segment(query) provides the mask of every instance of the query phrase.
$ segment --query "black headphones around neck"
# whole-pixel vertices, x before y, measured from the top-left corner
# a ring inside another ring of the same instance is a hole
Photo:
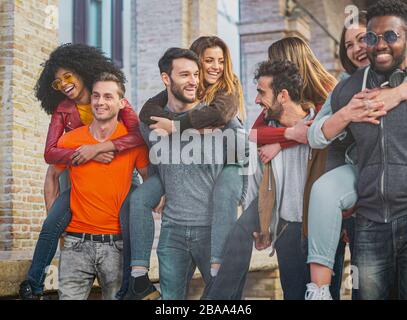
[[[402,84],[407,76],[407,68],[403,70],[401,69],[397,69],[389,76],[389,80],[381,85],[381,87],[389,86],[389,87],[393,88],[397,87]]]

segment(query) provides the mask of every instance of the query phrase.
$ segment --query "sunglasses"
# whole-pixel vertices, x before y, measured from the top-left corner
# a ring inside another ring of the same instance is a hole
[[[61,91],[62,89],[62,84],[63,82],[72,84],[76,79],[72,73],[67,73],[62,76],[63,80],[59,79],[59,78],[54,80],[51,85],[52,88],[57,91]]]
[[[392,44],[396,42],[400,36],[401,35],[392,30],[389,30],[378,36],[375,32],[371,31],[367,32],[364,37],[364,40],[367,45],[372,47],[373,46],[377,45],[381,37],[388,45]]]

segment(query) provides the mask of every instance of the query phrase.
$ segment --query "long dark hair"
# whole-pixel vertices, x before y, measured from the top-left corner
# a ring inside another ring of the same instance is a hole
[[[341,36],[339,48],[339,55],[341,63],[343,67],[348,74],[353,74],[358,68],[358,66],[354,65],[347,55],[347,51],[345,45],[345,38],[346,32],[348,29],[345,25],[344,27]],[[367,27],[366,11],[360,11],[359,14],[359,26],[361,25]]]
[[[50,55],[49,59],[42,64],[43,69],[37,82],[34,89],[36,98],[41,102],[41,106],[47,114],[52,114],[60,102],[67,98],[64,94],[59,91],[54,90],[51,85],[55,78],[55,74],[59,68],[63,68],[73,72],[82,78],[85,86],[90,92],[96,77],[103,72],[107,72],[115,75],[123,84],[126,80],[122,71],[114,65],[111,59],[107,58],[100,49],[82,44],[64,44],[55,49]]]

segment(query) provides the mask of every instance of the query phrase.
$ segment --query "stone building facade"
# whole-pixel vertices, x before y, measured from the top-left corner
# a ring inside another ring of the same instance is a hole
[[[59,43],[55,11],[62,0],[1,0],[0,5],[0,232],[0,296],[11,296],[17,293],[18,284],[26,272],[45,214],[42,192],[46,168],[43,158],[43,152],[49,118],[41,109],[33,94],[33,87],[40,71],[40,65]],[[130,34],[126,34],[130,41],[125,56],[130,75],[131,97],[134,105],[139,107],[142,102],[162,88],[157,69],[157,61],[166,48],[173,46],[187,47],[198,35],[217,34],[217,0],[142,0],[131,2]],[[286,10],[292,8],[293,1],[279,0],[240,0],[240,21],[241,75],[248,114],[248,127],[260,111],[254,106],[255,88],[252,80],[255,64],[267,58],[267,48],[274,41],[286,35],[300,35],[309,41],[317,56],[331,72],[336,73],[340,71],[335,43],[320,26],[316,25],[304,11],[299,9],[288,15]],[[297,0],[338,40],[344,17],[344,8],[350,4],[365,5],[367,1],[335,0]],[[274,281],[278,281],[278,274],[271,270]],[[278,284],[273,283],[264,288],[277,288]]]

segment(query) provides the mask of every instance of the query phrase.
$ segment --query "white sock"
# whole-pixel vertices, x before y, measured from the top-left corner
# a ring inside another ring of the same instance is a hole
[[[137,277],[141,277],[147,274],[148,272],[147,268],[143,269],[132,269],[131,274],[132,277],[137,278]]]

